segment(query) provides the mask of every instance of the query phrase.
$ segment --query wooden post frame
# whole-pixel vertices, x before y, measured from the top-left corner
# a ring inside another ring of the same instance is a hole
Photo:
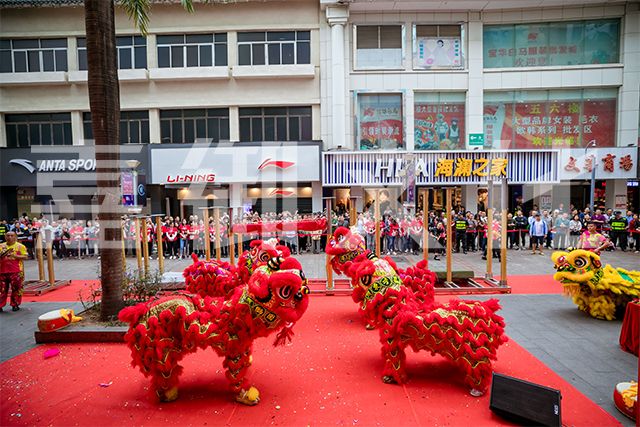
[[[219,208],[214,208],[214,215],[215,237],[215,245],[216,257],[217,261],[220,261],[221,257],[221,249],[220,245],[221,241],[220,237],[220,215]]]
[[[501,257],[500,262],[501,269],[500,286],[507,287],[507,223],[508,201],[508,178],[502,178],[501,187],[501,210],[502,214],[501,219]]]
[[[375,231],[375,253],[377,257],[380,257],[381,250],[380,245],[380,221],[381,217],[380,212],[380,203],[379,198],[380,194],[380,190],[376,190],[375,195],[374,211]]]
[[[140,220],[139,216],[134,218],[135,228],[135,237],[134,235],[135,242],[134,246],[135,248],[137,261],[138,273],[139,277],[142,277],[143,273],[142,251],[141,250],[141,233]]]
[[[445,205],[447,210],[446,213],[447,222],[446,227],[446,272],[447,282],[452,282],[452,224],[452,217],[451,213],[452,209],[452,202],[453,188],[446,188],[446,203]]]
[[[38,267],[38,273],[39,281],[45,281],[45,274],[43,258],[43,244],[42,231],[39,231],[36,235],[36,256]]]
[[[143,238],[142,245],[144,260],[144,273],[146,277],[149,273],[150,268],[149,261],[149,249],[148,240],[149,234],[148,236],[147,218],[141,218],[142,224],[142,236]]]
[[[53,285],[55,282],[55,277],[53,257],[53,234],[52,237],[47,243],[47,261],[48,279],[50,284]]]
[[[423,214],[422,218],[423,226],[423,258],[427,264],[426,264],[425,268],[428,268],[429,235],[428,222],[428,203],[430,192],[429,188],[422,191],[423,195]]]
[[[125,237],[124,229],[123,232],[121,234],[121,247],[123,267],[123,270],[125,273],[127,269],[126,256],[125,239],[124,235]]]
[[[211,256],[211,250],[210,243],[211,241],[210,236],[210,232],[211,228],[209,222],[209,211],[206,207],[203,211],[203,221],[205,225],[204,241],[205,247],[205,259],[210,262]]]
[[[487,231],[486,229],[487,241],[486,248],[487,252],[486,261],[487,259],[486,268],[486,279],[493,279],[493,218],[494,214],[493,203],[493,183],[490,179],[488,183],[487,212]]]
[[[163,241],[162,226],[161,217],[157,215],[156,220],[156,229],[158,260],[158,265],[159,273],[162,274],[164,273],[164,252]]]
[[[235,267],[235,236],[233,232],[234,231],[231,231],[228,238],[229,242],[229,250],[230,264]]]

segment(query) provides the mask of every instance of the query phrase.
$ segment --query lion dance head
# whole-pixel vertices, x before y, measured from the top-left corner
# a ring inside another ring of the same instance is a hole
[[[287,258],[291,256],[290,251],[286,246],[280,245],[276,239],[270,239],[265,241],[261,240],[255,240],[250,243],[250,250],[243,252],[239,259],[238,266],[238,272],[240,277],[243,282],[247,282],[257,267],[263,265],[274,257],[282,257]]]
[[[594,288],[602,276],[602,264],[598,255],[589,251],[580,249],[576,249],[570,252],[557,251],[552,254],[552,258],[556,272],[554,275],[554,279],[562,284],[566,292],[571,295],[579,291],[581,285],[585,285]]]
[[[333,270],[337,273],[341,274],[347,272],[349,267],[355,258],[367,251],[365,241],[362,235],[345,227],[338,227],[335,231],[326,248],[326,253],[332,256],[331,263]]]

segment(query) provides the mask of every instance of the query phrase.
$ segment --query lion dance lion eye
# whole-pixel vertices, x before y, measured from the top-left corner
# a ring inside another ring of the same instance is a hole
[[[278,294],[281,299],[285,299],[285,300],[291,297],[292,293],[292,287],[290,286],[284,286],[278,290]]]
[[[264,252],[260,254],[259,258],[261,261],[266,262],[271,258],[269,254],[265,252]]]
[[[577,257],[574,261],[574,263],[575,267],[580,268],[584,267],[587,265],[587,261],[585,258],[581,257]]]
[[[365,275],[361,277],[361,284],[367,287],[371,284],[372,280],[372,276],[370,275]]]

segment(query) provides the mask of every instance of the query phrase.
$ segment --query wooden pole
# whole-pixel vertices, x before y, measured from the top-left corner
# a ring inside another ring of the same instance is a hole
[[[447,188],[446,191],[446,206],[445,204],[447,210],[446,215],[447,220],[446,233],[446,248],[447,256],[446,261],[447,275],[447,282],[451,282],[452,280],[452,218],[451,212],[452,208],[452,200],[453,188]]]
[[[123,271],[127,272],[126,271],[127,268],[126,259],[125,241],[124,238],[125,234],[123,229],[121,236],[121,253],[123,265]]]
[[[238,248],[237,252],[238,254],[238,258],[240,258],[240,257],[244,251],[243,246],[243,235],[242,233],[238,233],[237,238],[238,244]]]
[[[47,241],[47,262],[48,276],[49,282],[52,286],[55,282],[55,277],[53,257],[53,245],[52,247],[53,242],[49,241],[48,243]],[[53,240],[53,236],[52,234],[52,238]]]
[[[230,264],[235,267],[235,234],[231,231],[229,235],[229,250]]]
[[[164,256],[163,237],[161,229],[162,225],[160,215],[156,219],[156,235],[157,239],[158,263],[159,273],[162,275],[164,272]]]
[[[143,273],[142,253],[141,248],[140,239],[141,241],[140,226],[140,218],[134,218],[135,232],[134,241],[134,245],[136,253],[138,272],[139,277],[142,277]]]
[[[42,230],[36,234],[36,257],[38,265],[39,281],[45,281],[45,274],[43,258]]]
[[[430,189],[423,189],[423,215],[422,219],[423,225],[423,258],[427,264],[426,264],[425,268],[428,268],[428,261],[429,241],[428,218],[428,204]]]
[[[488,195],[487,200],[488,205],[487,214],[487,228],[486,232],[487,238],[487,254],[486,279],[492,279],[493,277],[492,257],[493,253],[493,216],[494,212],[493,207],[493,182],[489,179],[488,186]]]
[[[211,241],[210,236],[210,232],[211,228],[209,222],[210,222],[209,217],[209,213],[208,209],[204,209],[203,212],[204,218],[203,220],[205,224],[204,243],[205,241],[205,256],[207,261],[210,261],[211,257],[211,250],[210,243]]]
[[[215,234],[215,242],[216,258],[219,262],[221,258],[221,249],[220,245],[221,241],[220,222],[220,217],[219,208],[214,208],[214,224],[216,233]]]
[[[507,223],[508,201],[508,179],[503,177],[501,185],[501,203],[502,207],[501,228],[501,274],[500,285],[507,287]]]
[[[375,253],[377,257],[380,257],[381,248],[380,247],[380,201],[379,203],[380,190],[376,190],[376,193],[374,205],[375,235]]]
[[[352,226],[356,225],[357,221],[356,210],[356,198],[354,197],[350,197],[350,226]]]
[[[143,240],[142,245],[144,260],[144,272],[145,276],[148,275],[150,267],[149,262],[148,229],[146,218],[142,218],[142,234]]]

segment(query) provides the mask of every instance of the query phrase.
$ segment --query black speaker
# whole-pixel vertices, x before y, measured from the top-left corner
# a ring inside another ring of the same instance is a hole
[[[490,402],[490,409],[495,413],[509,420],[522,425],[561,426],[561,392],[557,390],[504,375],[493,373]]]

